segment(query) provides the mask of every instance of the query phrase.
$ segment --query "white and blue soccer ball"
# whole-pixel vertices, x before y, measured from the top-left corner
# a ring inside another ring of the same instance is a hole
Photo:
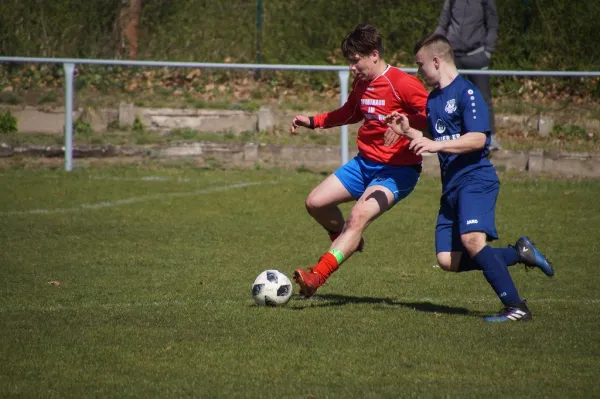
[[[293,291],[293,287],[291,282],[287,276],[278,270],[266,270],[258,275],[252,286],[252,296],[258,306],[269,306],[273,307],[285,305],[291,298]]]

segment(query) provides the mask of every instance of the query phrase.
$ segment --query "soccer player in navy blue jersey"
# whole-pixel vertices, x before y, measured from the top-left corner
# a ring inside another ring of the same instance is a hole
[[[428,98],[426,109],[429,139],[422,132],[409,126],[407,117],[397,112],[390,114],[387,119],[389,129],[385,136],[385,144],[392,145],[401,135],[411,140],[410,147],[417,155],[437,152],[441,168],[442,193],[436,227],[435,242],[438,265],[444,270],[454,272],[481,270],[504,306],[500,313],[483,318],[488,322],[524,321],[531,320],[532,316],[525,300],[520,297],[507,267],[519,263],[540,269],[548,276],[554,276],[554,270],[548,261],[527,236],[520,237],[514,247],[496,248],[489,246],[488,242],[499,238],[495,226],[495,210],[500,184],[494,167],[487,157],[489,153],[490,131],[487,107],[482,95],[475,85],[458,74],[451,45],[443,35],[435,34],[422,40],[415,46],[416,62],[420,73],[428,85],[434,87]]]

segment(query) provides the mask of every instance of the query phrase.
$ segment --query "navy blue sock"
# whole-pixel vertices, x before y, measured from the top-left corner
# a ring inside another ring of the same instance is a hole
[[[471,258],[467,252],[463,252],[461,256],[457,272],[466,272],[476,270],[482,270],[482,268],[475,260]]]
[[[493,248],[496,255],[502,259],[507,266],[511,266],[517,264],[519,260],[519,255],[516,249],[512,247],[507,247],[505,248]]]
[[[494,251],[494,254],[502,260],[507,266],[511,266],[517,264],[519,259],[519,256],[516,249],[510,247],[502,248],[493,248],[489,247]],[[459,265],[457,272],[464,272],[476,270],[483,270],[481,266],[465,252],[461,257]]]
[[[496,251],[487,244],[473,259],[477,263],[480,265],[484,276],[496,293],[503,304],[506,305],[515,306],[521,303],[521,299],[519,295],[509,272],[507,266],[502,257],[496,255]]]

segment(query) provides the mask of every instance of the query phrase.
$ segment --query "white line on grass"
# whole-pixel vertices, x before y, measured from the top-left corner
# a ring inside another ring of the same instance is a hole
[[[179,183],[202,182],[206,182],[203,180],[184,177],[159,176],[153,175],[134,177],[121,177],[113,176],[91,175],[75,175],[74,178],[78,178],[90,180],[105,181],[135,182],[172,182]],[[48,175],[43,177],[46,180],[59,180],[65,177],[61,175]],[[0,177],[9,176],[8,174],[0,173]]]
[[[67,208],[45,209],[45,208],[22,211],[12,211],[0,212],[0,216],[22,215],[43,214],[51,214],[66,213],[113,207],[155,200],[162,200],[168,198],[175,198],[199,195],[253,186],[268,184],[277,184],[277,182],[244,182],[231,185],[214,187],[205,189],[188,192],[183,192],[167,193],[143,196],[135,197],[112,201],[106,201],[90,204],[81,204],[75,207]]]
[[[192,179],[186,178],[175,178],[159,176],[153,176],[133,177],[129,178],[125,177],[115,177],[93,176],[89,176],[89,179],[94,180],[105,180],[112,181],[135,182],[172,182],[183,183],[192,182]]]
[[[107,181],[136,182],[169,182],[184,183],[193,182],[194,180],[189,178],[179,177],[158,176],[154,175],[137,177],[116,177],[104,176],[84,175],[80,177],[90,180]],[[52,179],[57,180],[61,179],[65,176],[57,175],[49,175],[44,177],[44,179],[48,180]],[[9,176],[6,174],[0,173],[0,177]],[[203,181],[201,180],[195,180],[198,181]]]

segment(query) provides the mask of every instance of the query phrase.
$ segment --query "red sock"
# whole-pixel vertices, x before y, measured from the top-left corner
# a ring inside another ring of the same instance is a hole
[[[311,270],[316,273],[317,273],[325,279],[329,278],[329,276],[339,268],[338,262],[335,256],[331,253],[327,252],[320,258],[316,266]]]

